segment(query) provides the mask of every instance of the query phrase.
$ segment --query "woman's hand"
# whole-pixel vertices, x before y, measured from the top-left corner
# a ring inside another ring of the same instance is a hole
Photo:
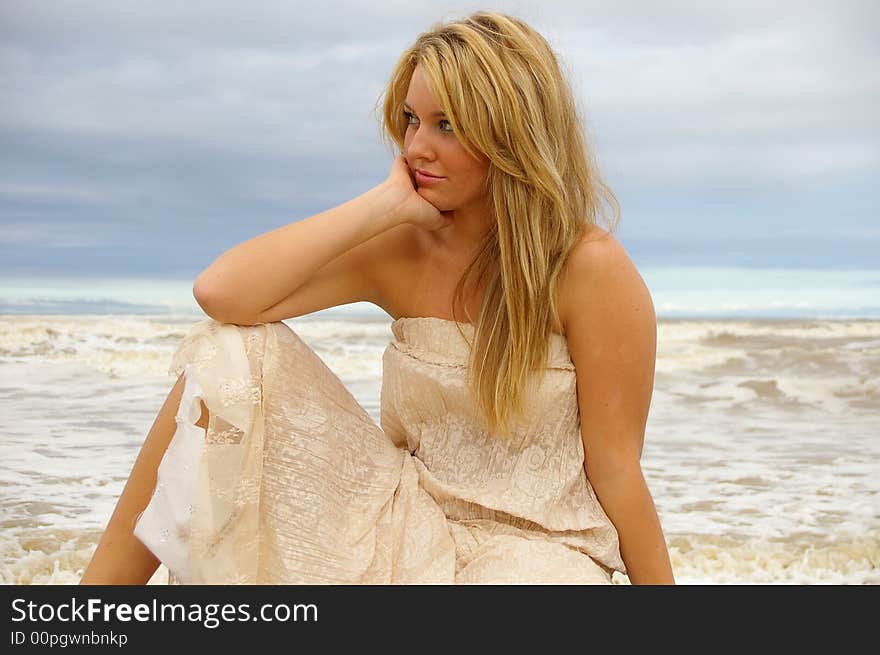
[[[403,155],[398,155],[392,163],[389,175],[383,185],[391,195],[395,213],[399,218],[401,222],[408,222],[430,231],[436,230],[448,226],[452,221],[450,212],[441,212],[418,193],[414,178]]]

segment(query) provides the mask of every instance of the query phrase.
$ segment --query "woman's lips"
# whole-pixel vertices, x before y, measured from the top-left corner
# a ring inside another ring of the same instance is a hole
[[[421,186],[429,186],[435,184],[444,180],[444,177],[435,176],[431,175],[419,170],[415,170],[415,176],[417,183]]]

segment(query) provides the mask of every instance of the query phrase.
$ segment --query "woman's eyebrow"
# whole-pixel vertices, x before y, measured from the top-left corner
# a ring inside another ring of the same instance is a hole
[[[446,116],[445,112],[441,111],[436,111],[431,114],[431,116]],[[405,100],[403,104],[406,109],[410,111],[414,111],[410,105],[409,105]]]

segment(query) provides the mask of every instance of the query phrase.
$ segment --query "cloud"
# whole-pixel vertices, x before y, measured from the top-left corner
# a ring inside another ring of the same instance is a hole
[[[62,248],[78,248],[100,246],[104,240],[100,238],[100,231],[104,226],[92,224],[93,232],[87,229],[88,225],[82,221],[67,227],[51,221],[30,221],[21,223],[11,222],[4,222],[2,231],[0,231],[0,245],[10,247],[32,246],[49,249]]]
[[[0,7],[0,171],[0,245],[39,240],[37,229],[56,234],[44,243],[153,243],[143,235],[177,234],[173,249],[215,252],[245,238],[341,202],[383,180],[389,162],[372,110],[399,52],[432,23],[479,8],[482,3],[322,2],[319,12],[301,2],[124,3],[101,2],[5,3]],[[623,235],[635,239],[668,233],[723,240],[736,227],[781,234],[795,228],[821,240],[831,216],[853,233],[870,234],[878,204],[874,181],[880,169],[878,41],[874,38],[880,10],[873,2],[665,2],[519,2],[499,2],[494,6],[523,16],[545,34],[558,52],[577,93],[602,168],[624,207]]]

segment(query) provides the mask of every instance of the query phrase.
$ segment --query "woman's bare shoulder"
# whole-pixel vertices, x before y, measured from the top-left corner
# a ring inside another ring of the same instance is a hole
[[[588,252],[595,252],[605,247],[605,249],[616,246],[620,246],[619,242],[612,233],[597,225],[589,225],[581,238],[572,251],[572,256],[577,255],[583,257]]]
[[[631,293],[633,289],[645,287],[644,282],[626,249],[612,233],[598,226],[592,226],[571,251],[564,268],[560,290],[562,319],[564,324],[568,324],[571,311],[585,311],[592,304],[591,299],[598,300],[605,297]]]

